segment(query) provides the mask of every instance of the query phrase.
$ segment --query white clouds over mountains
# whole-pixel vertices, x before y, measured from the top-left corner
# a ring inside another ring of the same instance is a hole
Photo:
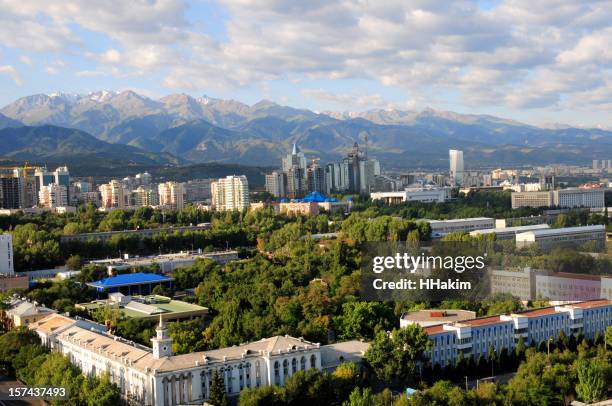
[[[383,86],[400,89],[412,100],[429,100],[451,94],[470,106],[497,105],[517,109],[545,108],[550,109],[581,108],[603,110],[612,108],[612,49],[612,1],[506,0],[491,2],[412,0],[356,1],[342,0],[285,1],[275,0],[222,0],[206,9],[221,9],[222,33],[205,23],[216,17],[196,15],[200,8],[180,0],[67,0],[0,0],[0,32],[5,47],[20,50],[25,54],[48,52],[81,56],[89,65],[74,70],[86,75],[125,75],[160,74],[167,88],[200,91],[212,88],[231,88],[277,80],[293,83],[312,80],[347,79],[373,80]],[[306,97],[361,106],[382,106],[386,103],[378,94],[362,96],[340,91],[336,96],[330,90],[317,88],[300,91]],[[108,43],[104,50],[93,47],[91,42],[94,35],[102,35]],[[5,74],[17,75],[5,67]]]

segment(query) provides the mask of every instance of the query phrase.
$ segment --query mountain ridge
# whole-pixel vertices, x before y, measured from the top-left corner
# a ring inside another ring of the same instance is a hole
[[[252,105],[233,100],[218,99],[205,96],[196,98],[186,94],[172,94],[155,99],[130,91],[99,91],[83,95],[57,93],[49,95],[38,94],[21,98],[0,109],[0,113],[10,120],[34,126],[49,124],[78,129],[106,142],[130,145],[156,153],[175,155],[186,162],[197,163],[214,161],[252,165],[277,165],[292,143],[297,141],[305,151],[324,160],[336,160],[345,155],[355,142],[363,142],[367,135],[369,152],[391,167],[446,166],[448,148],[465,149],[466,161],[500,165],[564,163],[585,164],[596,158],[607,159],[612,153],[612,131],[595,128],[589,129],[566,126],[544,128],[490,115],[463,114],[426,108],[421,111],[372,109],[362,112],[318,112],[281,105],[265,99]]]

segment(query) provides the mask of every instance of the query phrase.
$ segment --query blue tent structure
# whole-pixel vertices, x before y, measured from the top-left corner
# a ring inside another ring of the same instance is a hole
[[[172,284],[173,278],[158,274],[152,273],[140,273],[129,273],[107,278],[93,282],[87,283],[88,286],[95,288],[98,293],[109,293],[120,292],[127,295],[134,295],[132,294],[145,295],[150,294],[154,286],[161,285],[172,290]]]
[[[332,197],[328,197],[321,193],[314,191],[316,192],[312,192],[307,195],[302,199],[299,201],[306,202],[313,202],[317,203],[328,202],[335,202],[339,201],[337,199]]]

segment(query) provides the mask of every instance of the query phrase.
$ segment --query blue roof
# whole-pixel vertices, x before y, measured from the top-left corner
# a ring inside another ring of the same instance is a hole
[[[337,199],[332,197],[330,198],[319,192],[311,192],[302,199],[303,202],[314,202],[318,203],[323,202],[337,202]]]
[[[172,281],[174,279],[162,275],[151,273],[127,273],[93,282],[87,284],[90,286],[97,287],[106,287],[104,288],[119,286],[166,282]]]

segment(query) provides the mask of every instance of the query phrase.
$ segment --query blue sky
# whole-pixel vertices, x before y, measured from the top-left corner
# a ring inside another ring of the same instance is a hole
[[[30,94],[55,92],[84,93],[105,89],[116,90],[131,89],[154,98],[178,92],[239,100],[251,104],[263,99],[314,110],[359,111],[374,108],[417,110],[427,107],[464,113],[486,113],[538,124],[561,123],[612,128],[612,80],[609,73],[612,65],[612,1],[581,2],[558,0],[441,1],[429,0],[367,2],[346,0],[295,2],[276,0],[136,0],[128,2],[116,0],[0,0],[0,106]]]

